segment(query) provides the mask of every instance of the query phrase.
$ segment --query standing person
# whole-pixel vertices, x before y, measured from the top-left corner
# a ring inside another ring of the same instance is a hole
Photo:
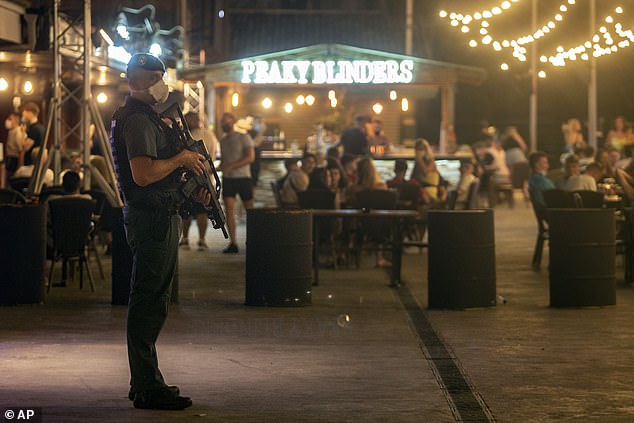
[[[118,182],[125,201],[123,211],[127,239],[133,255],[133,263],[127,321],[127,344],[131,376],[129,397],[136,408],[182,410],[192,405],[191,398],[181,396],[178,388],[166,384],[159,369],[155,343],[166,319],[171,292],[171,285],[176,265],[181,221],[177,211],[182,201],[178,191],[180,168],[187,168],[200,175],[204,168],[203,156],[187,149],[177,152],[177,144],[171,128],[156,113],[154,106],[166,102],[169,92],[163,78],[166,69],[160,60],[149,54],[135,54],[129,61],[126,73],[130,90],[124,106],[118,109],[113,116],[111,142]],[[196,200],[209,205],[210,193],[201,189]]]
[[[20,116],[16,113],[10,113],[5,122],[5,126],[8,131],[7,137],[7,141],[5,145],[5,158],[7,174],[7,180],[9,180],[16,170],[24,164],[26,134],[23,127],[20,124]]]
[[[387,152],[390,150],[391,144],[385,135],[383,128],[383,123],[381,119],[374,117],[371,121],[370,130],[372,131],[368,135],[368,141],[369,145],[374,146],[382,146],[385,150],[382,152]]]
[[[358,115],[355,119],[355,126],[348,129],[342,134],[340,142],[343,147],[343,153],[358,156],[363,156],[368,154],[368,143],[366,126],[370,120],[367,115]]]
[[[564,139],[565,150],[568,152],[573,152],[577,148],[584,148],[586,145],[581,129],[582,129],[581,123],[578,119],[574,118],[570,118],[567,122],[562,125],[562,131]]]
[[[614,121],[614,125],[608,133],[606,140],[606,144],[608,147],[612,147],[621,153],[627,145],[631,144],[632,140],[631,141],[626,125],[624,116],[617,116]]]
[[[182,237],[179,245],[189,249],[189,244],[188,235],[193,215],[196,219],[199,235],[198,246],[198,250],[201,251],[208,249],[205,239],[208,222],[208,216],[204,207],[198,203],[194,203],[190,212],[182,215],[183,224],[182,233]],[[214,160],[216,156],[218,141],[214,133],[210,130],[204,127],[198,114],[194,112],[189,112],[184,117],[191,132],[192,138],[196,140],[202,140],[212,160]]]
[[[26,124],[26,130],[27,138],[32,141],[30,143],[30,148],[25,151],[24,164],[28,165],[32,164],[31,157],[31,153],[34,148],[41,146],[44,140],[46,129],[38,120],[40,109],[38,105],[32,101],[24,105],[22,109],[22,119]]]
[[[238,122],[232,113],[224,113],[221,118],[221,128],[225,134],[220,140],[222,160],[219,169],[223,174],[223,196],[228,230],[230,238],[230,244],[222,252],[226,254],[235,254],[239,252],[236,235],[235,202],[235,196],[239,195],[245,208],[249,209],[253,207],[253,187],[251,178],[250,165],[254,160],[255,154],[253,141],[248,134],[235,131],[234,125]]]
[[[262,144],[264,140],[264,133],[267,127],[262,116],[255,116],[253,119],[252,126],[248,133],[251,137],[254,143],[254,161],[250,165],[252,181],[254,188],[258,183],[261,164],[261,160]]]
[[[503,132],[500,138],[501,145],[505,152],[505,158],[507,166],[510,168],[515,164],[520,162],[527,163],[528,161],[526,157],[527,145],[515,126],[508,126]]]

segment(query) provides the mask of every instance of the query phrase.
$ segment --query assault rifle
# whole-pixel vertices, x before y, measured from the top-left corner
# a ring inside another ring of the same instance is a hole
[[[226,218],[219,202],[221,189],[221,182],[219,178],[212,158],[202,140],[195,140],[192,136],[188,125],[178,104],[174,103],[165,112],[161,114],[161,118],[166,118],[171,122],[179,143],[182,147],[200,154],[204,156],[204,169],[203,174],[199,175],[188,169],[184,170],[180,176],[182,184],[180,188],[181,192],[188,201],[193,202],[198,191],[201,187],[207,190],[211,193],[211,202],[210,206],[206,208],[208,217],[212,223],[213,229],[221,229],[225,238],[229,238],[225,228]]]

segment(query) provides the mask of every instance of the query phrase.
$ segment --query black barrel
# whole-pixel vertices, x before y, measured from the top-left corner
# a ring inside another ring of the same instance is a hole
[[[44,283],[46,263],[46,205],[1,205],[0,213],[0,304],[18,304],[41,303],[44,299]]]
[[[130,286],[133,258],[132,253],[128,244],[124,226],[122,208],[111,208],[110,222],[112,231],[112,244],[111,248],[112,260],[112,295],[111,300],[113,305],[127,305],[129,300]]]
[[[549,226],[549,253],[550,307],[606,306],[616,304],[615,256],[616,252],[615,239],[615,215],[613,209],[550,209],[548,218]]]
[[[246,287],[245,304],[256,306],[299,306],[311,304],[312,274],[312,214],[310,210],[254,209],[250,209],[247,213]]]
[[[428,304],[430,308],[462,309],[466,308],[495,306],[496,300],[496,270],[493,209],[464,210],[457,211],[439,210],[429,211],[428,216],[429,239],[428,260]]]

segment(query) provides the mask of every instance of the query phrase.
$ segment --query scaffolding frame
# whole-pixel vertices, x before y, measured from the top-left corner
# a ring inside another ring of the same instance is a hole
[[[114,162],[107,132],[92,93],[91,81],[92,45],[91,0],[83,0],[83,14],[68,23],[60,14],[61,0],[53,0],[53,56],[54,61],[53,84],[53,95],[49,103],[49,112],[44,139],[35,163],[33,174],[27,190],[27,196],[36,196],[41,192],[46,171],[52,165],[54,176],[54,185],[60,185],[62,147],[71,136],[79,134],[83,164],[83,190],[90,190],[92,178],[114,208],[123,206],[116,180]],[[90,123],[94,123],[96,131],[96,141],[103,151],[109,182],[90,162]],[[64,59],[69,59],[71,70],[80,74],[83,83],[73,88],[63,82]],[[70,126],[64,118],[63,106],[71,102],[79,106],[81,112],[79,122]],[[46,145],[52,135],[51,154],[45,155]],[[78,24],[83,19],[83,27]],[[66,129],[64,134],[61,129]]]

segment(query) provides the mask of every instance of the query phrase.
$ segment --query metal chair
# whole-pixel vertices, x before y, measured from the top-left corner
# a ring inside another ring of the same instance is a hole
[[[53,240],[53,253],[49,275],[49,284],[46,292],[50,291],[55,264],[58,260],[62,258],[62,281],[66,280],[68,263],[75,259],[79,260],[80,282],[80,289],[83,288],[83,269],[86,268],[92,292],[96,291],[91,271],[87,262],[87,249],[89,242],[90,231],[94,227],[91,218],[96,202],[85,198],[70,198],[57,198],[49,201],[51,216]]]

